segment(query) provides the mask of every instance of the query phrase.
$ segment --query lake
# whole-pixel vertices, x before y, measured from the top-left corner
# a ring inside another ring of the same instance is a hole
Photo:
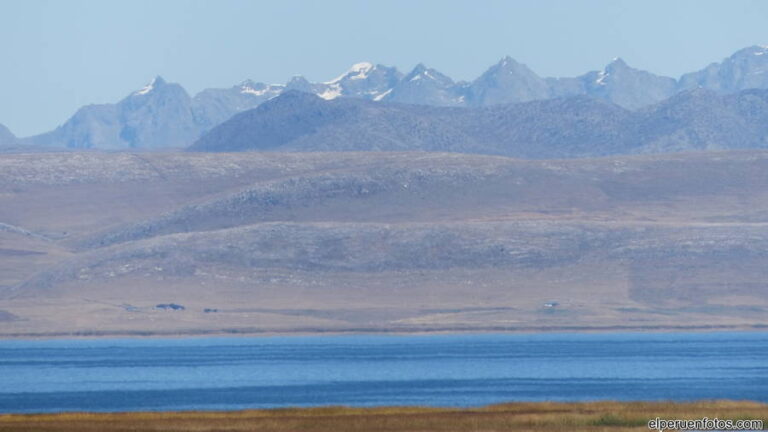
[[[0,341],[0,412],[119,411],[156,410],[228,410],[285,406],[352,405],[361,406],[398,405],[474,406],[509,401],[659,400],[740,399],[768,401],[768,333],[734,333],[488,334],[480,335],[268,337],[249,338],[121,339],[20,341]]]

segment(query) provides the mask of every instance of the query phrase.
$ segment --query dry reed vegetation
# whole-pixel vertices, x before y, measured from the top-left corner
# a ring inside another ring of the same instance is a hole
[[[489,432],[496,431],[647,431],[647,421],[657,417],[668,419],[680,418],[695,419],[704,417],[726,419],[761,419],[768,425],[768,405],[756,402],[736,401],[704,401],[688,403],[657,402],[513,403],[470,409],[410,407],[359,408],[339,407],[301,408],[223,412],[96,413],[74,413],[31,415],[0,415],[0,431],[29,432],[33,431],[78,432],[142,432],[146,431],[185,432],[261,431],[265,432],[326,431],[332,432],[457,431]]]

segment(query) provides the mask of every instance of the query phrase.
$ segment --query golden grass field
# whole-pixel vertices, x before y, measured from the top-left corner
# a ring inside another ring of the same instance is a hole
[[[421,432],[442,431],[467,431],[480,432],[505,431],[648,431],[647,422],[657,417],[664,419],[698,419],[703,417],[725,419],[762,419],[768,426],[768,404],[744,401],[704,401],[687,403],[658,402],[512,403],[467,409],[412,407],[357,408],[341,407],[297,408],[226,412],[76,413],[25,415],[0,415],[0,431],[113,432],[134,432],[153,431],[174,432],[189,431],[200,432],[249,431],[272,432],[319,431],[338,432],[359,431],[372,432],[417,431]]]

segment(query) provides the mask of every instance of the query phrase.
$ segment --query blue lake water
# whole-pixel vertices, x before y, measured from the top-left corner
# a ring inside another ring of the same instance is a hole
[[[0,341],[0,412],[109,411],[219,409],[227,410],[266,407],[327,405],[411,405],[472,406],[509,401],[570,401],[607,399],[628,400],[684,400],[726,398],[768,401],[768,333],[650,334],[615,333],[591,334],[281,337],[259,338],[130,339],[23,341]]]

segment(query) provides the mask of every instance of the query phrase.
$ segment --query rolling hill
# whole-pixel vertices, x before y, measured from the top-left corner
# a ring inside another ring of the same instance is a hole
[[[768,152],[734,151],[566,160],[520,160],[497,156],[415,152],[249,153],[57,153],[4,155],[0,160],[0,331],[5,336],[196,334],[355,331],[402,332],[452,330],[697,329],[761,328],[766,323],[768,248]],[[157,306],[170,304],[184,306],[183,310]]]

